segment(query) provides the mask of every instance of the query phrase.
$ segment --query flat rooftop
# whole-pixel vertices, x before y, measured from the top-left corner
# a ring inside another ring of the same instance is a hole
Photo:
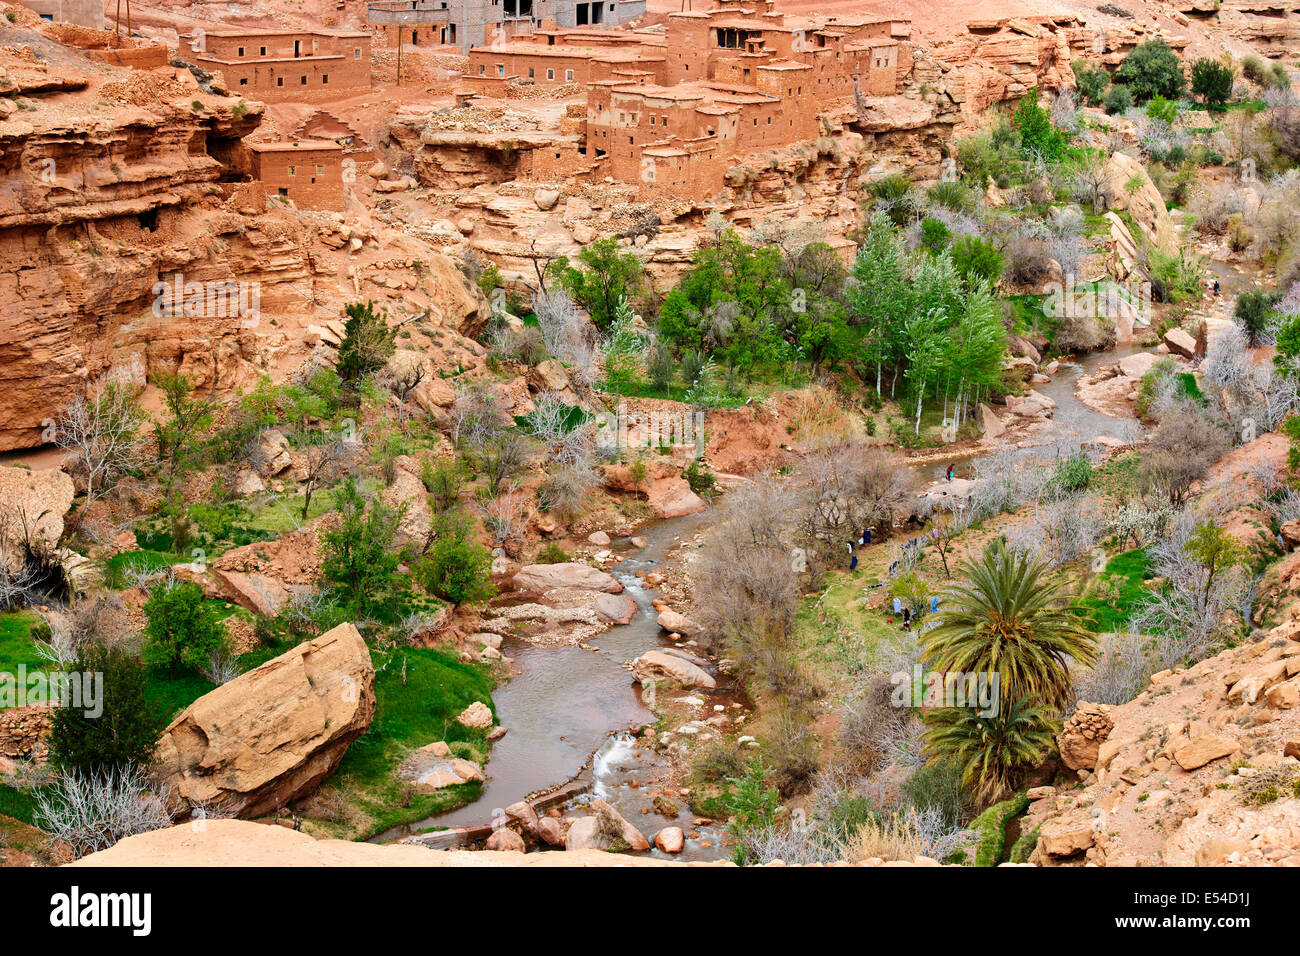
[[[342,147],[337,143],[326,140],[297,140],[295,141],[281,141],[246,143],[247,148],[255,152],[301,152],[330,150],[342,152]]]

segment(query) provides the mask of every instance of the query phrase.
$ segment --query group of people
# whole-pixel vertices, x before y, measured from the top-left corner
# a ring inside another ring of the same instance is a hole
[[[858,558],[856,552],[856,548],[860,546],[869,546],[872,542],[872,529],[867,527],[859,539],[848,541],[848,550],[850,557],[849,568],[850,572],[856,570],[858,563]]]
[[[895,617],[902,617],[902,629],[906,631],[911,629],[911,624],[914,618],[919,619],[920,613],[914,614],[910,606],[905,606],[900,597],[893,597],[893,612]],[[940,600],[938,596],[931,596],[929,603],[929,613],[934,614],[938,609]]]

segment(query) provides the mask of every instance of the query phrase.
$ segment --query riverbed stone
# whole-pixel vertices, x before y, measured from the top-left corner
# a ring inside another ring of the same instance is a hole
[[[479,701],[475,701],[464,709],[456,718],[457,722],[468,728],[475,729],[488,729],[493,725],[494,721],[491,711],[486,705]]]
[[[673,653],[671,649],[657,649],[646,652],[634,661],[632,671],[635,679],[644,685],[648,682],[666,680],[679,684],[683,687],[701,687],[712,689],[716,687],[715,679],[695,663],[686,658]]]
[[[667,631],[690,636],[696,636],[704,630],[702,626],[680,613],[666,608],[658,616],[657,621],[660,627]]]
[[[602,593],[597,596],[595,603],[596,612],[601,618],[617,625],[625,625],[631,622],[637,611],[637,606],[634,600],[625,594],[610,594]]]
[[[569,829],[565,839],[565,850],[594,849],[613,851],[647,851],[650,847],[649,842],[642,833],[626,820],[606,801],[597,799],[588,806],[593,815],[576,819]]]
[[[521,836],[506,826],[493,831],[486,841],[485,848],[491,851],[508,851],[521,853],[526,851],[526,844]]]
[[[670,853],[680,853],[684,847],[684,834],[681,828],[676,826],[670,826],[662,829],[656,834],[654,842],[656,847],[663,852]]]
[[[556,588],[579,588],[616,594],[623,590],[623,585],[606,572],[578,562],[563,562],[554,564],[530,565],[521,568],[514,577],[514,584],[517,589],[531,591],[542,592]]]

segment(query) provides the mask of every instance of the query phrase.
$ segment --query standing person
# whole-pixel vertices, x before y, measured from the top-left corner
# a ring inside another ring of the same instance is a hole
[[[903,630],[910,630],[911,615],[911,611],[910,607],[905,607],[903,610]]]
[[[953,480],[955,472],[955,464],[950,464],[946,471],[946,479],[949,483]]]

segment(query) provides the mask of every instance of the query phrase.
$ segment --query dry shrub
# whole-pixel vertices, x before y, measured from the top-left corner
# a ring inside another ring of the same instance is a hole
[[[798,529],[801,543],[821,548],[824,553],[837,553],[845,540],[857,540],[868,527],[880,534],[886,533],[905,504],[910,483],[906,469],[893,454],[876,446],[853,442],[838,442],[810,455],[800,470],[797,496],[794,500],[798,515]]]
[[[1195,223],[1195,228],[1202,233],[1223,234],[1229,230],[1234,216],[1241,217],[1248,211],[1245,190],[1226,184],[1219,184],[1197,193],[1190,204]]]
[[[844,860],[851,862],[863,862],[869,859],[876,858],[886,861],[909,861],[918,856],[925,856],[930,846],[909,814],[893,813],[884,819],[867,819],[843,845]]]
[[[891,701],[895,686],[887,674],[879,674],[871,680],[861,697],[845,709],[836,739],[837,750],[836,763],[841,770],[858,775],[872,774],[895,762],[899,741],[916,737],[919,732],[911,709],[894,706]]]
[[[600,486],[601,482],[594,470],[581,462],[562,466],[551,472],[544,483],[538,488],[538,501],[541,508],[567,524],[583,516],[592,502],[593,494]]]
[[[848,428],[846,415],[836,396],[832,390],[823,386],[817,386],[800,393],[790,416],[797,436],[801,441],[808,442],[844,434]]]
[[[1147,454],[1143,456],[1141,468],[1143,477],[1149,486],[1163,490],[1168,496],[1171,504],[1178,506],[1186,499],[1193,483],[1204,477],[1211,465],[1232,448],[1232,434],[1226,427],[1211,419],[1207,413],[1188,402],[1181,402],[1167,412],[1151,437]]]
[[[1047,280],[1052,272],[1051,244],[1045,240],[1021,236],[1017,236],[1009,240],[1004,251],[1004,277],[1012,284],[1022,286],[1036,286]]]

